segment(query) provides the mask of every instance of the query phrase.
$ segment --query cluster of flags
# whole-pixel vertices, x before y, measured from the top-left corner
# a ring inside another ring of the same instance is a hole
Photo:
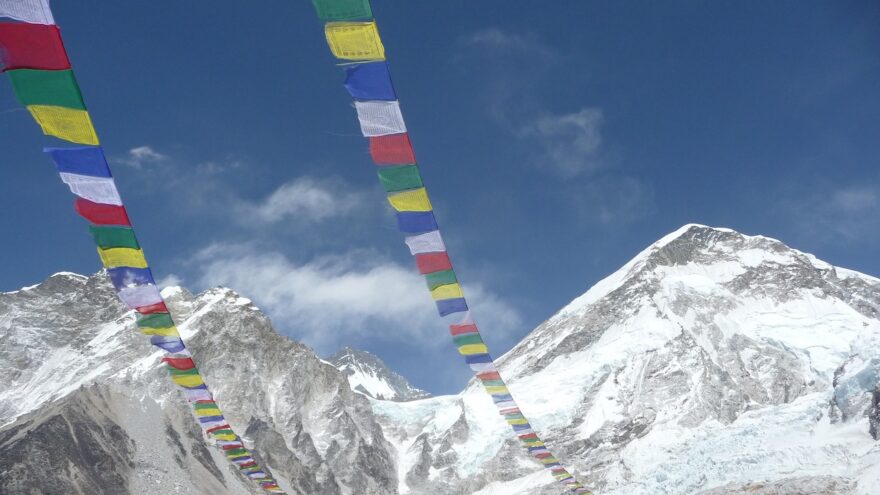
[[[90,223],[89,229],[96,243],[99,256],[120,299],[137,314],[137,326],[143,334],[150,336],[150,343],[166,352],[163,360],[173,382],[178,385],[192,406],[195,416],[205,432],[225,451],[226,457],[240,469],[243,475],[251,479],[268,492],[283,493],[276,482],[258,463],[226,421],[184,343],[155,282],[121,199],[82,96],[47,0],[0,0],[0,17],[11,18],[18,22],[0,22],[0,69],[10,76],[16,95],[47,135],[84,146],[45,148],[55,164],[62,180],[76,197],[75,210]]]
[[[591,493],[568,472],[546,447],[521,411],[500,375],[473,319],[459,281],[454,271],[434,215],[432,205],[422,179],[385,58],[385,50],[380,37],[369,0],[313,0],[319,18],[325,22],[325,35],[332,54],[345,62],[342,66],[345,73],[344,85],[353,99],[362,133],[369,141],[370,154],[378,170],[379,179],[387,194],[388,202],[395,211],[399,228],[406,236],[405,241],[427,286],[441,316],[448,316],[457,322],[449,327],[453,341],[461,355],[492,398],[500,413],[532,456],[551,471],[555,479],[575,494]]]

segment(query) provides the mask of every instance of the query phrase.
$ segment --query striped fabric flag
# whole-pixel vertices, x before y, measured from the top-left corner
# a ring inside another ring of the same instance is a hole
[[[18,69],[8,71],[17,98],[29,111],[42,128],[45,134],[76,143],[98,145],[98,139],[82,98],[79,87],[71,70],[50,71],[44,70]]]
[[[2,71],[20,69],[62,70],[70,69],[70,63],[57,26],[27,23],[0,22],[0,67]]]

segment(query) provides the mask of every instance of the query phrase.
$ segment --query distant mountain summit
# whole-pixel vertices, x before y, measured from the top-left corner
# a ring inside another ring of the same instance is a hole
[[[880,392],[880,279],[831,265],[771,238],[699,225],[687,225],[657,241],[545,321],[496,362],[520,406],[550,449],[598,495],[877,495],[880,476]],[[288,493],[303,495],[562,495],[550,474],[527,456],[479,383],[473,381],[458,395],[427,397],[371,354],[347,348],[326,362],[305,346],[278,334],[256,306],[230,289],[215,288],[196,295],[174,288],[163,291],[181,332],[230,423]],[[200,431],[184,399],[162,370],[161,356],[135,328],[133,313],[119,303],[105,275],[59,273],[36,285],[0,296],[0,493],[166,493],[255,495],[255,489]]]
[[[373,398],[381,400],[406,401],[425,398],[432,396],[427,392],[413,387],[404,377],[393,371],[378,357],[368,352],[349,347],[345,347],[327,360],[345,374],[352,389]]]

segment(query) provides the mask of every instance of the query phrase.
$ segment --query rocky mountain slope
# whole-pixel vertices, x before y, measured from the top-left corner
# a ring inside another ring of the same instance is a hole
[[[550,318],[499,360],[499,367],[522,408],[556,454],[599,494],[872,494],[880,484],[880,447],[870,434],[880,426],[876,385],[880,376],[880,280],[834,267],[772,239],[690,224],[662,239]],[[352,391],[345,371],[317,358],[310,349],[276,334],[267,318],[251,302],[227,289],[213,289],[195,297],[181,289],[167,289],[169,304],[194,355],[231,423],[291,494],[559,494],[561,488],[520,449],[479,384],[471,383],[461,394],[404,401],[374,399]],[[240,477],[198,430],[185,403],[159,367],[159,356],[134,329],[133,315],[120,305],[104,277],[57,274],[39,285],[0,295],[0,433],[0,493],[254,493],[254,487]],[[377,398],[379,389],[362,388]]]
[[[327,360],[345,374],[352,389],[373,398],[383,400],[406,401],[430,397],[429,393],[414,387],[402,376],[390,369],[382,360],[370,353],[349,347],[345,347]]]

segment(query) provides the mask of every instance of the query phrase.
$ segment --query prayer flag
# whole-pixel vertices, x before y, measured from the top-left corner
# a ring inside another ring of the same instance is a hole
[[[1,22],[0,27],[0,65],[2,71],[20,69],[61,70],[70,69],[70,63],[57,26],[28,23]],[[0,13],[4,8],[0,6]]]
[[[48,153],[55,163],[57,170],[60,172],[76,174],[97,177],[111,177],[111,173],[102,147],[92,146],[85,146],[83,147],[59,148],[44,148],[44,152]]]
[[[164,302],[146,307],[137,308],[138,312],[143,315],[147,315],[157,313],[167,313],[168,310]]]
[[[62,107],[71,109],[86,110],[80,90],[72,70],[46,70],[19,69],[8,71],[16,96],[24,106],[42,105]]]
[[[478,332],[478,328],[474,324],[470,324],[462,325],[450,325],[450,332],[453,336],[465,334],[470,333],[474,333]]]
[[[354,101],[363,137],[370,137],[406,133],[407,129],[397,101]]]
[[[454,271],[450,270],[445,270],[425,275],[425,278],[428,289],[432,291],[437,288],[444,285],[454,284],[458,282]]]
[[[75,210],[83,217],[94,224],[101,225],[107,225],[130,226],[131,224],[124,207],[120,206],[95,203],[78,197],[75,203]]]
[[[114,226],[88,226],[97,246],[103,248],[125,247],[136,249],[141,248],[135,236],[134,231],[130,227]],[[125,285],[144,285],[139,282]],[[152,281],[152,275],[148,278]],[[125,274],[129,276],[135,274]]]
[[[172,326],[159,328],[151,327],[140,327],[141,334],[154,336],[173,337],[179,337],[179,333],[176,326]]]
[[[176,369],[181,370],[187,370],[195,368],[195,364],[190,357],[181,358],[171,357],[165,357],[161,359],[170,366]],[[210,399],[198,399],[201,400],[212,400]]]
[[[436,301],[455,299],[464,297],[460,284],[456,283],[443,285],[437,287],[430,291],[432,298]]]
[[[378,176],[386,192],[394,192],[424,187],[417,165],[405,165],[403,166],[381,167],[378,171]]]
[[[72,193],[80,197],[96,203],[116,205],[121,206],[122,202],[115,184],[114,179],[110,178],[88,176],[61,172],[60,176],[63,182],[67,184]]]
[[[416,234],[437,230],[438,226],[432,212],[396,212],[398,227],[403,233]]]
[[[415,256],[416,263],[420,273],[423,274],[427,274],[443,270],[451,270],[452,266],[448,254],[445,252],[435,252],[419,254]]]
[[[93,145],[98,145],[99,141],[88,111],[49,105],[31,105],[26,107],[41,128],[44,134],[75,143]]]
[[[168,337],[155,335],[150,338],[151,344],[164,350],[170,353],[176,353],[185,350],[185,345],[179,337]]]
[[[172,375],[171,378],[173,382],[179,385],[186,387],[193,387],[203,385],[204,381],[200,375],[179,375],[181,376]]]
[[[431,231],[423,234],[412,236],[408,236],[405,238],[405,242],[409,248],[411,255],[417,255],[423,253],[446,251],[446,247],[439,230]]]
[[[162,302],[162,298],[157,285],[147,285],[126,287],[118,291],[118,296],[129,308],[134,309],[141,307],[148,306]]]
[[[467,304],[464,298],[456,298],[454,299],[447,299],[435,301],[440,316],[444,316],[469,310]]]
[[[319,18],[325,21],[351,20],[354,19],[367,19],[373,17],[369,0],[312,0]]]
[[[50,25],[55,24],[48,0],[4,0],[0,2],[0,17],[7,17],[29,23],[37,24]]]
[[[105,249],[97,248],[101,260],[104,266],[108,268],[124,266],[138,268],[146,268],[148,265],[143,255],[143,251],[139,249],[123,248],[115,248]]]
[[[476,344],[483,343],[480,333],[468,333],[453,337],[453,341],[455,345],[460,346],[471,344]],[[478,377],[483,381],[484,384],[490,381],[500,381],[499,378],[482,375]]]
[[[354,99],[365,100],[397,100],[386,61],[369,63],[349,65],[344,67],[346,74],[344,85]]]
[[[414,164],[416,160],[408,133],[381,136],[377,136],[369,138],[370,148],[370,152],[374,163],[381,166],[386,165],[399,165]]]
[[[155,313],[153,314],[139,316],[136,323],[139,328],[163,328],[173,326],[175,326],[170,314],[166,313]]]
[[[432,210],[432,206],[430,200],[424,187],[416,189],[392,193],[388,195],[388,201],[395,210],[400,211],[428,212]]]
[[[384,60],[385,56],[383,47],[375,21],[368,22],[334,22],[325,24],[325,33],[330,50],[337,58],[349,60]]]
[[[474,344],[464,345],[458,348],[459,353],[464,356],[488,353],[487,345],[480,343],[482,344]],[[486,387],[488,392],[492,393],[492,391],[504,391],[508,390],[503,386],[497,387],[489,386],[491,387]]]

